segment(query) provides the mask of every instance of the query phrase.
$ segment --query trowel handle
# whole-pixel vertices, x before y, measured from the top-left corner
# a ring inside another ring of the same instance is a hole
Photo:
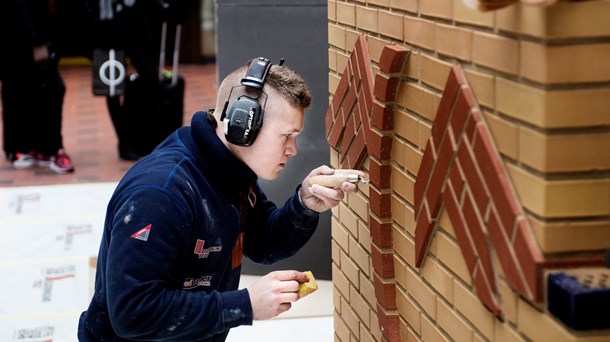
[[[340,188],[343,183],[346,182],[356,183],[361,180],[360,176],[356,174],[342,173],[336,173],[329,175],[318,175],[310,177],[309,180],[310,185],[316,184],[327,187],[332,188]]]

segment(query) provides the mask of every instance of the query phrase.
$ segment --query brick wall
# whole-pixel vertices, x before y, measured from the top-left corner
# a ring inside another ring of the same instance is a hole
[[[543,8],[519,3],[485,13],[466,7],[461,0],[370,0],[350,1],[328,1],[329,36],[329,108],[326,121],[332,166],[359,168],[368,171],[372,184],[360,186],[360,192],[349,196],[332,212],[332,250],[336,341],[486,341],[609,341],[609,331],[577,332],[569,329],[547,312],[544,280],[547,273],[578,268],[600,268],[604,250],[610,247],[610,45],[610,0],[562,2]]]

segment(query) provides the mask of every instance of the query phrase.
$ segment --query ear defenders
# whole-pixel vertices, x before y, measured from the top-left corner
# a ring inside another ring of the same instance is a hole
[[[248,94],[241,95],[229,103],[233,89],[240,86],[233,87],[226,102],[222,112],[221,119],[224,125],[224,131],[226,139],[231,143],[241,146],[249,146],[253,144],[263,124],[264,111],[264,107],[259,100],[262,94],[265,94],[265,105],[267,96],[263,89],[266,77],[272,64],[269,60],[263,57],[259,57],[252,60],[245,76],[240,82],[242,86],[255,90],[256,98]],[[283,64],[283,58],[280,64]]]

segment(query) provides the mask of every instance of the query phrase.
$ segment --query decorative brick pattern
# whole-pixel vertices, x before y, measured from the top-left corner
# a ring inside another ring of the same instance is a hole
[[[374,270],[373,279],[379,325],[384,337],[389,341],[400,341],[399,319],[396,310],[396,287],[394,277],[394,269],[391,238],[391,204],[390,181],[391,169],[389,163],[391,157],[392,139],[387,130],[393,128],[392,115],[394,110],[393,103],[396,97],[400,74],[404,67],[408,54],[407,50],[398,46],[385,46],[381,53],[379,66],[381,71],[376,77],[373,84],[372,69],[364,36],[360,36],[357,41],[330,105],[326,115],[326,133],[329,144],[339,152],[341,168],[359,169],[368,156],[371,185],[369,189],[369,200],[372,265]]]
[[[490,130],[481,116],[471,90],[460,67],[452,68],[436,115],[415,186],[415,209],[416,221],[415,242],[416,264],[419,268],[423,263],[430,238],[439,218],[440,210],[444,206],[450,217],[462,252],[473,279],[478,296],[487,308],[497,315],[502,313],[497,299],[498,291],[491,255],[494,249],[503,268],[508,283],[526,299],[542,301],[542,277],[544,269],[551,264],[557,267],[573,266],[577,264],[599,265],[599,258],[550,260],[545,259],[535,243],[528,221],[524,219],[524,212],[514,191],[500,155],[492,140]]]

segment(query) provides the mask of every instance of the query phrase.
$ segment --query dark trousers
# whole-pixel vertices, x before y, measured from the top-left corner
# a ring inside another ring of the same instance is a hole
[[[7,156],[19,152],[36,151],[46,155],[55,155],[63,145],[61,130],[62,126],[62,110],[65,91],[65,86],[57,66],[57,60],[53,59],[43,64],[36,64],[30,59],[20,60],[14,59],[5,68],[2,79],[2,89],[3,147]]]

